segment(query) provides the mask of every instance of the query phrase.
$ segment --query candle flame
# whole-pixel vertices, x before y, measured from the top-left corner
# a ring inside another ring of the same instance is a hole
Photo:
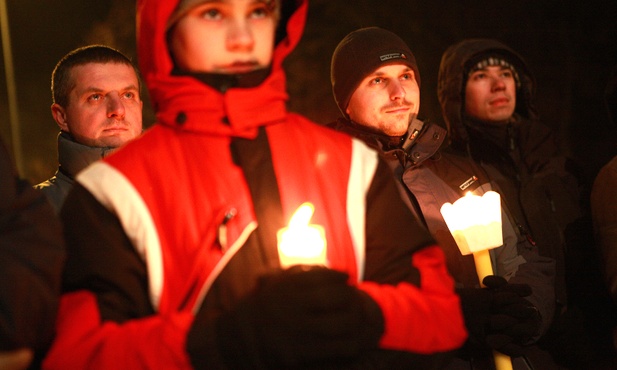
[[[298,208],[292,216],[289,223],[289,229],[295,229],[305,227],[309,224],[311,218],[314,212],[314,208],[313,204],[309,202],[305,202]]]
[[[309,224],[311,218],[314,212],[314,207],[311,203],[307,202],[301,205],[294,213],[291,218],[288,226],[279,230],[277,234],[280,265],[284,268],[294,265],[322,265],[327,266],[326,242],[324,227],[317,225]]]

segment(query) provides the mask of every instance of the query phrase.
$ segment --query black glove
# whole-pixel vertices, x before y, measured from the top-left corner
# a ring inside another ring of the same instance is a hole
[[[325,268],[296,266],[262,278],[254,292],[241,301],[233,311],[223,314],[216,322],[217,342],[225,360],[233,368],[253,368],[258,367],[279,368],[318,367],[325,365],[340,365],[353,360],[365,351],[376,348],[384,330],[384,321],[380,308],[368,295],[347,283],[349,275]]]
[[[531,294],[531,288],[526,284],[510,284],[502,277],[491,275],[484,278],[483,283],[486,287],[481,289],[466,288],[456,290],[460,294],[464,317],[470,335],[468,343],[472,350],[491,348],[513,357],[521,356],[523,352],[523,347],[539,330],[541,323],[541,318],[537,309],[525,298]]]
[[[529,343],[533,336],[537,334],[541,325],[541,318],[538,310],[527,300],[523,298],[531,295],[531,288],[526,284],[508,284],[505,279],[495,276],[487,276],[483,281],[484,285],[495,291],[487,341],[490,347],[510,356],[518,356],[522,355],[522,346]]]

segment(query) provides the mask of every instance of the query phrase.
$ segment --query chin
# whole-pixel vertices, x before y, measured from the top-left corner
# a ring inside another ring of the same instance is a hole
[[[499,115],[495,116],[491,116],[486,119],[487,122],[491,122],[496,124],[505,123],[503,124],[508,123],[511,116],[512,115]]]
[[[121,146],[131,140],[119,137],[114,137],[116,138],[109,138],[106,140],[101,141],[99,146],[102,147],[107,147],[116,148]]]
[[[406,123],[404,126],[392,131],[387,135],[391,136],[402,136],[406,134],[408,129],[408,125]]]
[[[406,134],[406,131],[401,132],[399,131],[385,131],[384,134],[391,137],[397,137],[402,136]]]

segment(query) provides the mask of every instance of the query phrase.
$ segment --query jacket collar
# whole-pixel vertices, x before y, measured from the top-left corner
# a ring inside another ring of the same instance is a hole
[[[345,132],[361,140],[371,147],[375,149],[388,161],[398,161],[403,168],[419,165],[427,159],[435,155],[445,140],[446,134],[446,130],[428,121],[424,121],[414,118],[412,120],[405,135],[400,137],[391,137],[373,131],[344,118],[340,118],[336,122],[330,125],[337,130]]]
[[[112,153],[116,148],[108,147],[92,147],[81,144],[73,140],[70,134],[62,131],[58,136],[58,158],[60,171],[72,179],[79,172],[92,163]]]

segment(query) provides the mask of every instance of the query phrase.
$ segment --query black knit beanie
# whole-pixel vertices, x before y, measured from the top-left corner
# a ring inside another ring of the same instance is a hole
[[[517,89],[521,86],[521,83],[516,66],[517,62],[517,58],[503,51],[488,50],[477,54],[470,59],[465,64],[465,79],[466,81],[470,74],[478,70],[486,68],[488,66],[498,66],[510,69],[515,80]]]
[[[353,93],[363,79],[371,73],[382,66],[392,64],[405,64],[413,70],[419,87],[420,85],[420,76],[415,58],[406,43],[397,35],[387,30],[376,27],[368,27],[351,32],[339,43],[333,54],[331,64],[331,82],[335,100],[343,115],[347,117],[346,109]]]

